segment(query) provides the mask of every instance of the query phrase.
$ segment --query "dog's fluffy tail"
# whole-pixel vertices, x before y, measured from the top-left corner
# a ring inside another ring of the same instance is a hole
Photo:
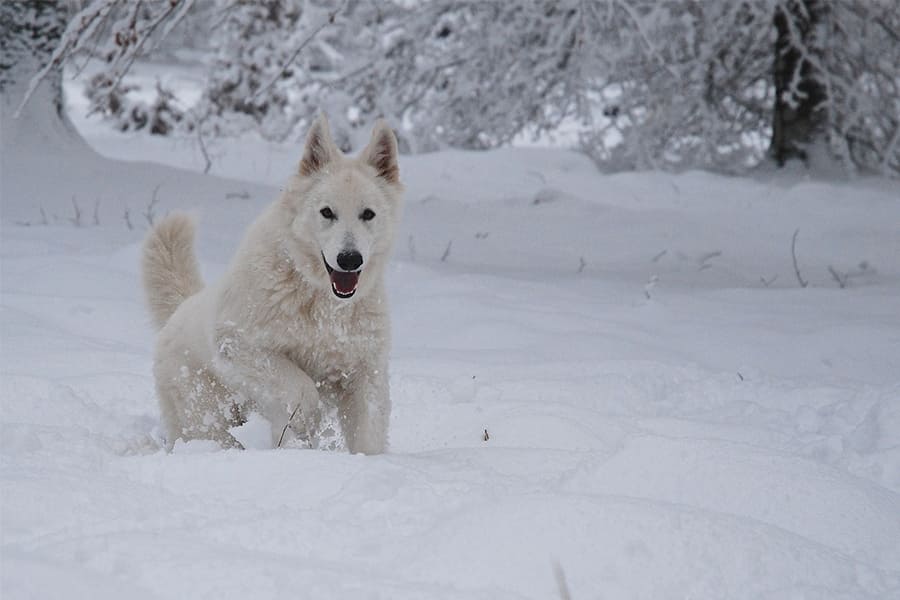
[[[194,232],[194,221],[185,213],[175,213],[166,217],[155,226],[145,240],[142,261],[142,272],[144,288],[151,314],[158,329],[162,328],[182,302],[202,289],[203,285],[193,248]]]

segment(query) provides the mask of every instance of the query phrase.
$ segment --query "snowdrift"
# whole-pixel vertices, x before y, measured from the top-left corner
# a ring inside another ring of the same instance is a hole
[[[404,159],[400,168],[408,187],[406,215],[389,278],[395,334],[391,381],[394,404],[390,454],[374,457],[299,450],[220,451],[200,443],[182,445],[171,455],[161,451],[151,372],[153,335],[138,286],[138,250],[149,219],[178,207],[199,214],[199,251],[207,280],[222,271],[247,224],[275,194],[296,158],[290,148],[266,149],[248,140],[220,152],[214,177],[149,163],[116,162],[83,147],[47,154],[25,139],[17,149],[3,143],[0,482],[2,493],[2,589],[4,598],[487,598],[888,598],[900,591],[900,203],[892,182],[730,179],[704,173],[600,175],[578,154],[555,150],[507,150],[488,153],[449,152]],[[189,146],[137,138],[91,139],[104,153],[187,166]],[[793,256],[808,288],[797,283]]]

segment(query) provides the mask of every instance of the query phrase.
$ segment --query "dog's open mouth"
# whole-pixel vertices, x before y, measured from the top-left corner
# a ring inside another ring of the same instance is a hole
[[[323,260],[331,281],[332,289],[333,293],[338,297],[344,299],[352,297],[356,291],[361,271],[354,271],[352,272],[336,270],[329,265],[323,254]]]

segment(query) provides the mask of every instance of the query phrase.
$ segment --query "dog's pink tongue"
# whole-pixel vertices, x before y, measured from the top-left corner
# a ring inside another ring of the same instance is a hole
[[[331,274],[331,280],[336,290],[342,294],[348,294],[354,292],[357,286],[359,276],[359,272],[345,272],[334,270]]]

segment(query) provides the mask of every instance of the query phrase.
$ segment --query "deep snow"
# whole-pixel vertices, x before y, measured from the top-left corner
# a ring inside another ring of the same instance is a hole
[[[484,153],[446,152],[402,159],[408,202],[389,277],[393,324],[391,453],[376,457],[298,450],[219,451],[199,442],[160,451],[151,370],[153,335],[138,286],[138,257],[149,201],[156,194],[155,213],[190,208],[199,216],[199,253],[206,278],[220,274],[249,222],[276,194],[300,150],[247,140],[216,145],[215,177],[148,163],[115,162],[76,145],[50,154],[4,140],[2,181],[2,434],[0,440],[2,598],[561,598],[560,579],[575,600],[606,598],[900,598],[900,202],[896,181],[823,182],[794,176],[727,178],[704,173],[600,175],[583,156],[559,150],[515,149]],[[193,143],[115,135],[80,121],[92,145],[109,156],[200,167]],[[809,287],[799,288],[792,267],[791,235],[798,227],[797,260]],[[827,270],[853,274],[842,290]]]

